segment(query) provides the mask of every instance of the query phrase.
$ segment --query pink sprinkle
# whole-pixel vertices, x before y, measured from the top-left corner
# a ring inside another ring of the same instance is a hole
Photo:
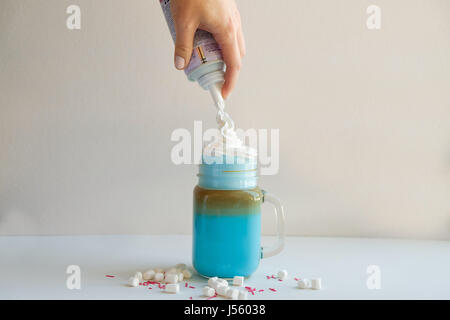
[[[272,288],[270,288],[268,289],[274,292],[277,292],[277,290]]]
[[[106,275],[106,277],[110,278],[114,278],[116,276],[110,275]]]
[[[296,281],[300,280],[298,278],[294,277],[294,280]]]
[[[194,289],[196,288],[193,286],[189,286],[189,288]]]
[[[272,279],[276,279],[276,278],[273,274],[271,277]]]
[[[194,298],[191,297],[188,299],[192,300]]]
[[[280,282],[284,280],[280,279],[277,281],[281,281]]]
[[[270,276],[266,276],[267,280],[268,279],[272,278]]]
[[[188,283],[186,281],[185,285],[186,289],[188,287]]]
[[[144,285],[142,284],[144,283],[139,283],[140,286]]]
[[[152,289],[152,287],[148,287],[148,289]]]
[[[217,297],[217,294],[213,296],[206,299],[207,300],[213,299],[213,298]]]
[[[261,289],[257,292],[263,292],[264,290],[265,289]]]
[[[257,290],[255,288],[247,287],[245,287],[248,291],[249,292],[253,295],[255,295],[255,293],[253,293]]]

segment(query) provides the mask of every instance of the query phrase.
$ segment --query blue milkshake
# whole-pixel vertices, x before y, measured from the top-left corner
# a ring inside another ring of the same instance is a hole
[[[262,191],[257,187],[257,173],[256,162],[250,161],[240,164],[236,161],[224,161],[225,163],[200,164],[199,183],[194,190],[193,245],[193,264],[198,273],[207,277],[231,278],[237,275],[249,277],[257,268],[261,257],[261,247],[260,243],[261,231],[261,211],[260,207],[263,197]]]

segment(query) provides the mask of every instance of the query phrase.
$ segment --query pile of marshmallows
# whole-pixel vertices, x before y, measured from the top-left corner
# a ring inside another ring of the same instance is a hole
[[[156,282],[166,282],[165,291],[169,293],[178,293],[180,289],[179,283],[185,279],[190,279],[192,275],[185,264],[179,264],[174,267],[165,270],[160,268],[152,269],[145,271],[144,273],[138,272],[132,277],[130,277],[128,281],[128,285],[132,287],[136,287],[145,280],[146,281],[153,280]]]
[[[179,283],[185,279],[190,279],[192,274],[185,264],[177,264],[176,266],[165,270],[159,268],[147,270],[143,273],[137,271],[134,276],[129,278],[128,285],[132,287],[136,287],[145,280],[146,281],[153,280],[156,282],[163,282],[166,284],[165,288],[165,292],[170,293],[178,293],[180,289]],[[217,295],[234,300],[248,300],[248,292],[229,287],[228,281],[217,277],[213,277],[208,280],[208,286],[203,287],[203,295],[207,297],[212,297]],[[321,278],[314,278],[310,280],[305,278],[297,281],[298,288],[303,289],[309,289],[320,290],[322,286]],[[233,286],[240,287],[244,286],[244,276],[235,276],[233,279]],[[286,270],[282,270],[277,273],[279,280],[284,280],[288,278],[288,273]]]
[[[322,286],[321,282],[321,278],[314,278],[310,280],[308,279],[298,279],[297,284],[298,288],[303,289],[309,289],[320,290]],[[286,270],[282,270],[278,272],[278,279],[283,280],[287,279],[288,275],[288,274]]]
[[[228,281],[221,279],[217,277],[213,277],[208,280],[208,286],[203,287],[203,295],[208,297],[212,297],[217,295],[234,300],[248,300],[248,292],[229,287]],[[244,277],[240,276],[235,276],[233,279],[233,286],[243,287],[244,283]]]

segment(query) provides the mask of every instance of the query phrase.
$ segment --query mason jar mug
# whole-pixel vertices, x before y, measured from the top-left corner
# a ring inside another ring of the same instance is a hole
[[[199,181],[194,190],[193,219],[193,266],[200,275],[207,277],[231,278],[235,276],[250,276],[257,268],[261,258],[269,257],[281,252],[284,246],[284,223],[285,217],[283,208],[278,198],[259,188],[257,184],[257,166],[255,162],[241,164],[201,164],[199,168]],[[277,241],[272,247],[261,247],[261,205],[267,202],[274,206],[277,219]]]

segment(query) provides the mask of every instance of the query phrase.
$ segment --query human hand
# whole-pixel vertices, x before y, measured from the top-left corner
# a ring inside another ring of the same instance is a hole
[[[225,82],[222,89],[222,96],[226,99],[233,89],[237,81],[242,62],[242,58],[245,54],[245,43],[241,27],[241,18],[234,0],[171,0],[171,7],[176,33],[175,53],[174,62],[177,69],[181,70],[188,66],[193,50],[193,43],[194,35],[197,29],[201,29],[210,32],[218,43],[221,48],[224,61],[226,65]]]

